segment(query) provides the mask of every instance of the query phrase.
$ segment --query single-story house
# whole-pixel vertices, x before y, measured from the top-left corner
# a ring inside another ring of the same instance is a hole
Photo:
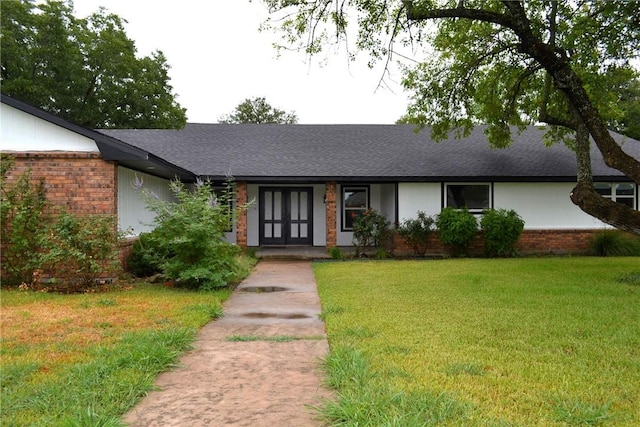
[[[49,198],[81,212],[117,213],[120,228],[135,234],[149,229],[152,218],[132,183],[137,177],[162,197],[168,197],[168,180],[177,177],[188,183],[204,177],[221,186],[227,177],[234,177],[237,203],[253,202],[227,235],[228,240],[243,247],[292,246],[298,245],[319,247],[352,246],[352,217],[367,209],[377,209],[394,224],[415,217],[419,210],[435,216],[446,206],[465,207],[478,214],[488,208],[514,209],[525,221],[525,229],[518,248],[524,252],[578,252],[585,249],[588,238],[594,231],[605,228],[605,224],[584,213],[570,201],[569,195],[576,181],[576,155],[562,143],[547,147],[543,144],[544,128],[531,125],[521,133],[514,132],[514,143],[507,149],[489,148],[482,126],[477,126],[468,137],[434,142],[428,130],[417,132],[413,125],[314,125],[188,124],[181,130],[89,130],[6,96],[2,96],[0,150],[15,155],[19,168],[31,167],[34,173],[46,176]],[[638,210],[638,185],[616,170],[605,165],[599,152],[592,146],[592,169],[598,192]],[[640,159],[640,141],[615,134],[626,153]]]

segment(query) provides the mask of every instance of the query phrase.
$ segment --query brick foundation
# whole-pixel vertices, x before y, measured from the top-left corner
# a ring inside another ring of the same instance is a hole
[[[519,253],[526,254],[583,254],[587,252],[589,248],[589,242],[593,235],[601,230],[525,230],[517,244],[516,249]]]
[[[523,255],[581,254],[587,254],[589,246],[589,239],[599,230],[524,230],[516,246],[517,253]],[[429,238],[428,243],[427,256],[441,256],[450,254],[450,250],[439,240],[435,231]],[[397,233],[394,237],[394,254],[401,256],[414,254],[413,249],[407,245]],[[479,232],[469,247],[469,254],[475,256],[482,256],[484,249],[481,232]]]

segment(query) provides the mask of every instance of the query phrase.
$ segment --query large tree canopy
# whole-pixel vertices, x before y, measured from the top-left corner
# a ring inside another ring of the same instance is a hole
[[[373,59],[389,62],[397,51],[409,48],[416,63],[405,66],[403,84],[413,95],[405,121],[430,126],[434,137],[441,139],[453,130],[460,134],[467,133],[474,124],[486,122],[489,142],[498,148],[510,145],[512,125],[520,129],[528,124],[543,122],[551,126],[547,142],[562,140],[575,150],[578,167],[578,182],[571,195],[572,201],[585,211],[607,223],[640,235],[640,212],[602,197],[595,191],[591,174],[589,152],[590,136],[602,153],[606,163],[640,184],[640,160],[628,155],[613,138],[609,129],[614,128],[625,131],[636,124],[630,123],[637,112],[637,71],[632,64],[640,55],[640,9],[634,1],[584,0],[569,2],[542,0],[524,2],[507,0],[265,0],[273,14],[266,25],[284,32],[285,46],[300,49],[311,55],[318,53],[329,44],[356,40],[349,48],[368,52]]]
[[[0,76],[1,92],[53,113],[61,117],[89,128],[182,128],[186,122],[186,111],[176,101],[169,82],[167,59],[157,50],[151,56],[137,58],[134,43],[125,33],[122,18],[101,9],[84,20],[74,17],[72,2],[48,0],[45,4],[23,1],[1,1],[1,57]]]
[[[625,83],[620,92],[619,106],[623,112],[623,115],[621,119],[613,123],[612,128],[621,133],[637,140],[640,140],[640,79],[636,78]]]
[[[220,123],[236,124],[244,123],[263,124],[296,124],[298,119],[294,111],[289,113],[272,106],[268,103],[264,97],[256,97],[246,99],[237,106],[232,113],[222,116],[219,120]]]

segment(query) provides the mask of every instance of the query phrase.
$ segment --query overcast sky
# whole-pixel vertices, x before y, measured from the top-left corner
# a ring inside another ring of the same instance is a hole
[[[377,87],[383,71],[380,67],[372,70],[366,66],[367,60],[365,54],[355,63],[347,61],[344,56],[329,55],[329,64],[321,68],[318,61],[309,62],[303,53],[285,52],[279,59],[272,45],[277,39],[277,35],[269,32],[258,32],[258,28],[267,16],[266,7],[258,0],[183,0],[179,1],[137,0],[74,0],[76,17],[85,17],[94,12],[101,6],[125,19],[127,35],[134,40],[140,56],[149,54],[155,50],[163,51],[171,67],[170,71],[171,83],[182,107],[186,108],[189,122],[214,123],[224,114],[230,113],[245,98],[265,97],[272,106],[297,113],[300,123],[307,124],[386,124],[393,123],[406,111],[407,97],[399,85],[400,75],[391,76],[397,84],[387,79],[393,90]]]

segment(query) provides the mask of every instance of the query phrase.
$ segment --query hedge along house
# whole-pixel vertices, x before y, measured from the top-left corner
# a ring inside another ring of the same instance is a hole
[[[251,125],[189,124],[181,130],[88,130],[57,118],[51,114],[2,96],[2,151],[11,151],[20,164],[47,178],[49,196],[80,210],[90,210],[104,203],[108,212],[118,214],[119,228],[137,233],[148,230],[153,217],[131,184],[137,177],[161,197],[168,197],[168,179],[175,177],[190,183],[198,177],[211,179],[216,185],[222,185],[228,176],[235,178],[237,202],[254,201],[226,237],[242,247],[297,246],[351,246],[353,217],[367,209],[377,209],[394,224],[416,216],[417,210],[436,216],[445,206],[466,207],[478,214],[485,208],[512,208],[525,219],[525,231],[518,247],[523,252],[578,252],[586,250],[588,236],[606,226],[571,203],[569,195],[576,181],[576,162],[574,153],[560,143],[546,148],[541,141],[545,130],[531,126],[518,135],[510,149],[489,149],[482,127],[478,127],[466,138],[435,143],[427,130],[417,133],[412,125]],[[619,172],[604,165],[601,154],[592,148],[593,174],[601,193],[638,210],[638,186]],[[616,135],[624,150],[640,159],[640,142]],[[432,251],[442,251],[443,247],[433,246]]]

